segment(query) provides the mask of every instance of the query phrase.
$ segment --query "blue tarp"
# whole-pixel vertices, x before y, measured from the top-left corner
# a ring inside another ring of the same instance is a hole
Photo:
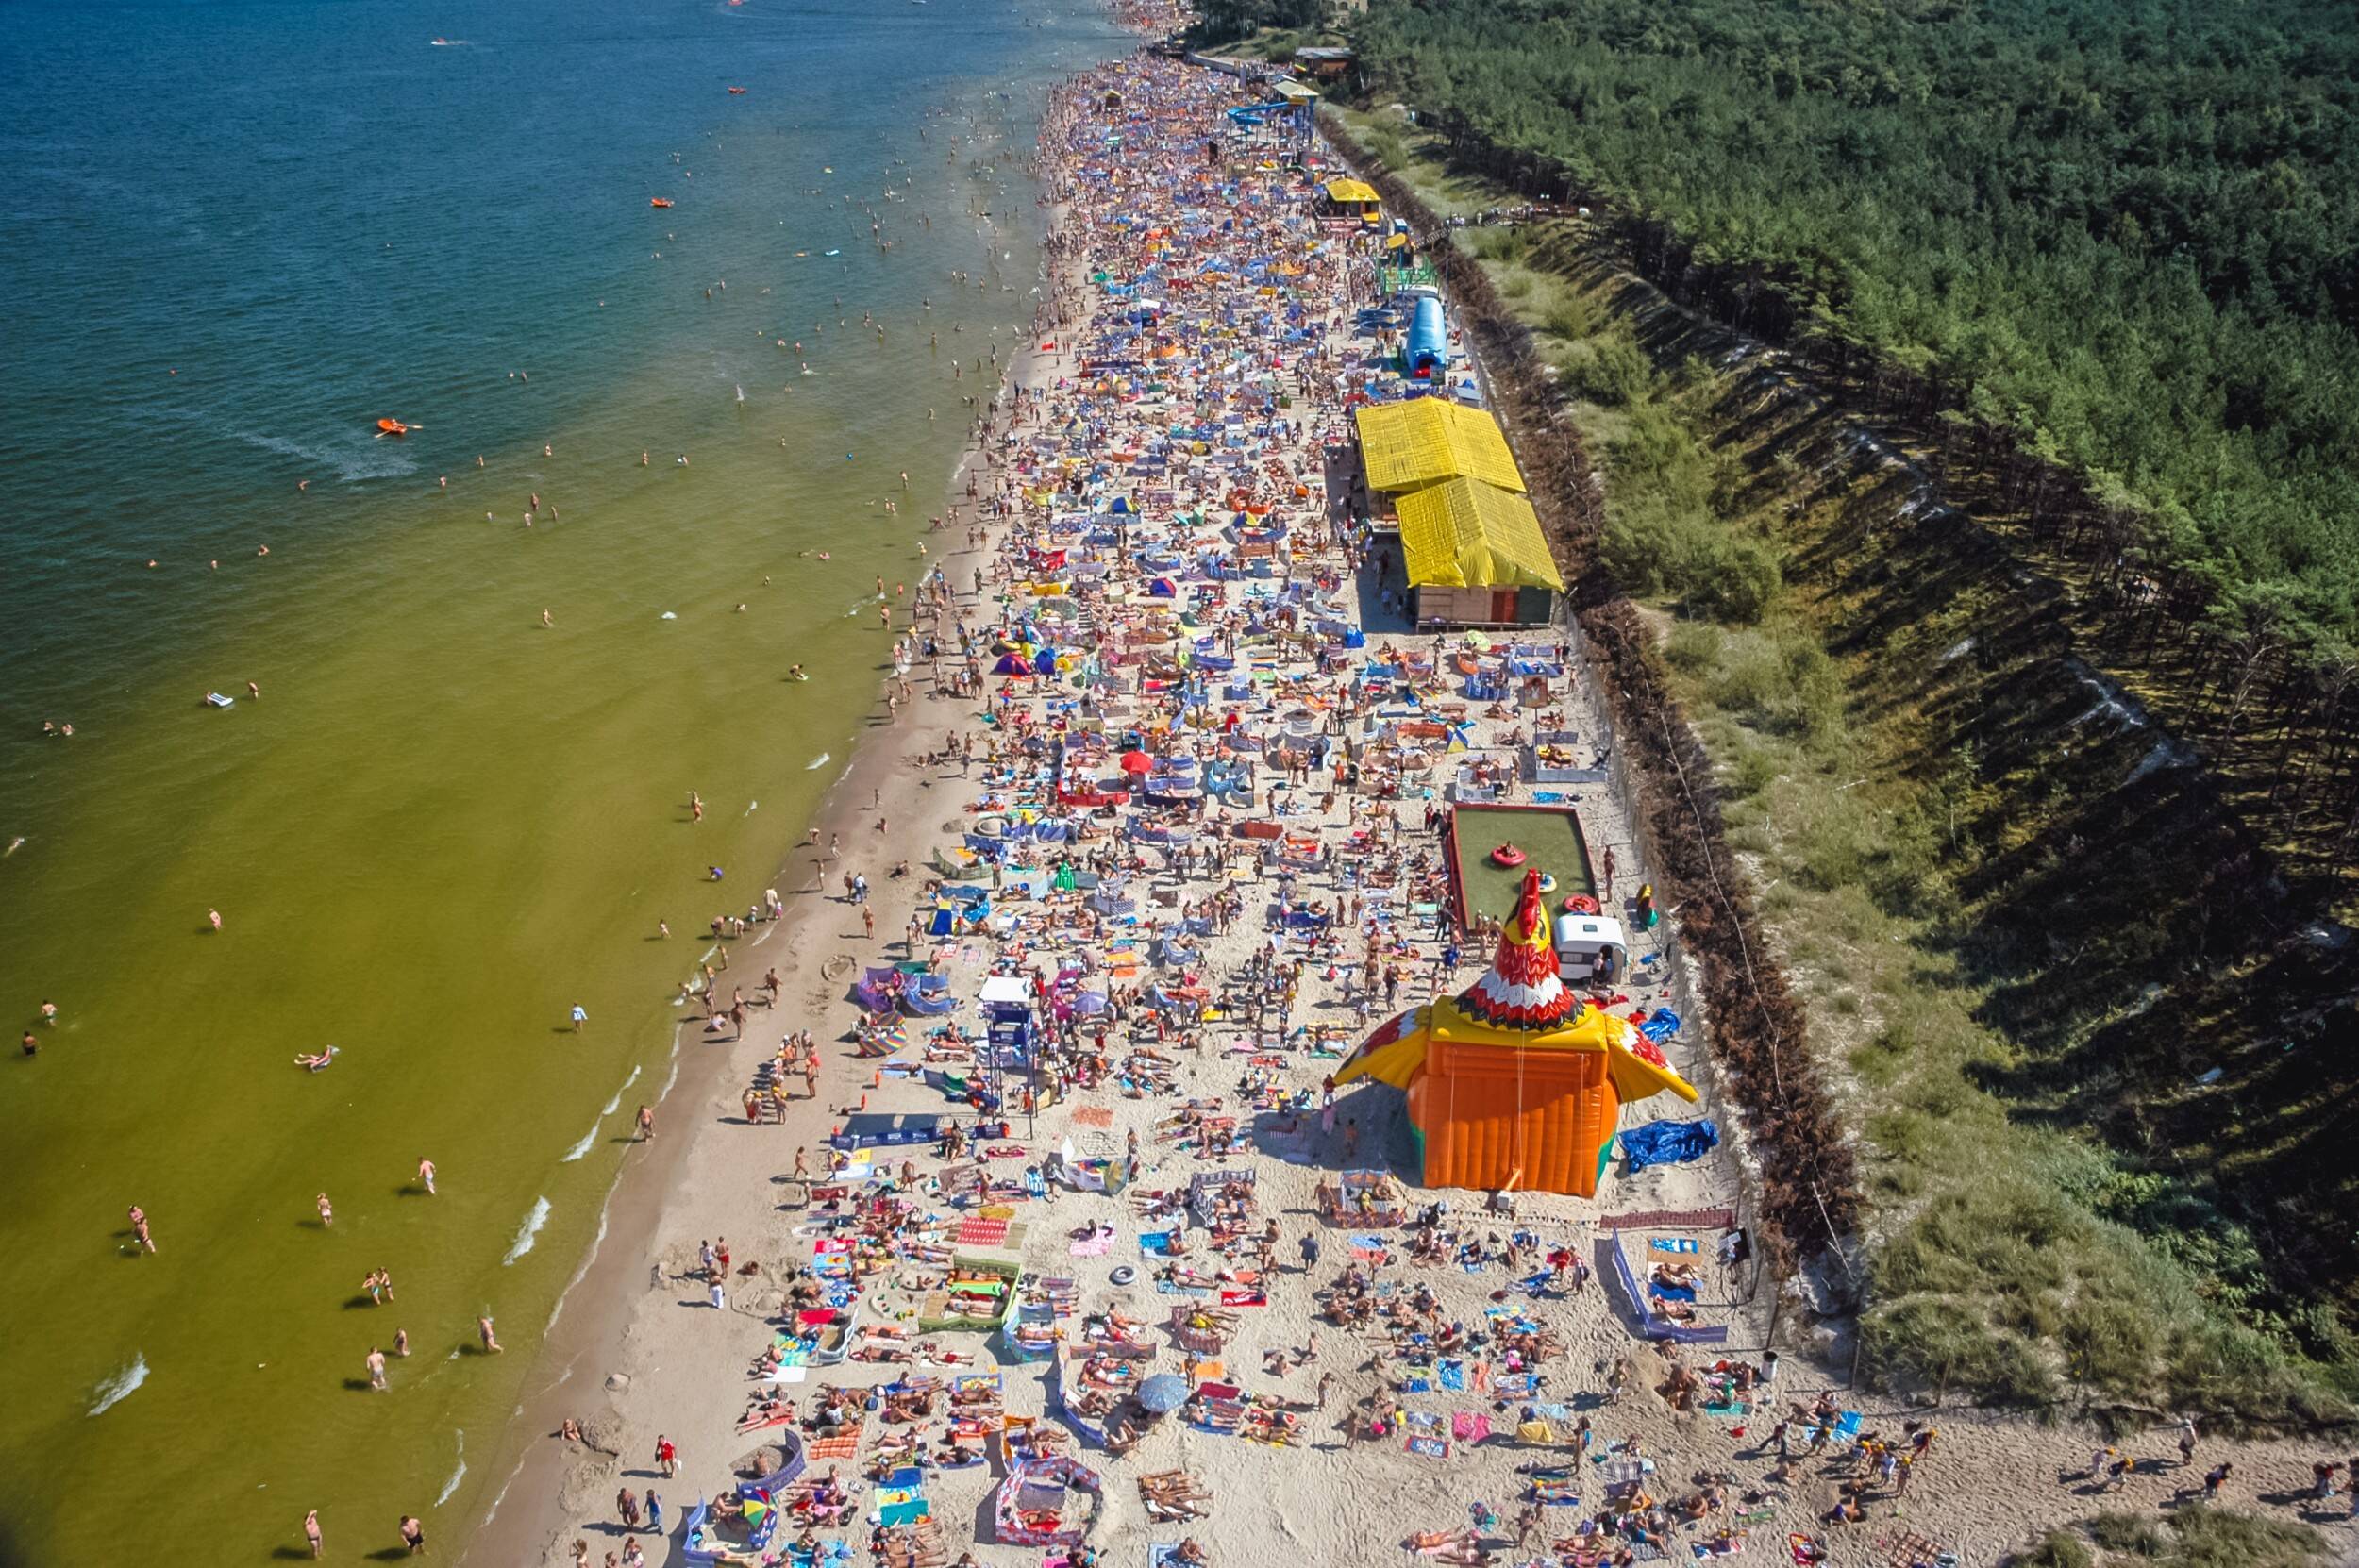
[[[1655,1121],[1619,1133],[1620,1143],[1632,1174],[1652,1165],[1681,1163],[1699,1157],[1716,1145],[1720,1138],[1715,1124],[1708,1118],[1683,1122]]]

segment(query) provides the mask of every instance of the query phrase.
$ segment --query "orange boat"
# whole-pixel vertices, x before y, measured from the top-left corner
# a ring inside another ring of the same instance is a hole
[[[406,436],[410,431],[411,426],[395,419],[388,418],[380,418],[376,423],[379,436]]]
[[[675,203],[670,199],[659,197],[651,197],[651,207],[658,209],[671,209]]]

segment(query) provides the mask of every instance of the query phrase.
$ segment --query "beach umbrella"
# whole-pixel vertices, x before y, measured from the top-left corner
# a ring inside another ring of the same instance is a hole
[[[1141,774],[1151,773],[1153,766],[1152,759],[1142,751],[1131,750],[1124,753],[1119,760],[1120,770],[1127,774]]]
[[[1177,1410],[1186,1402],[1189,1393],[1187,1382],[1177,1375],[1160,1374],[1145,1379],[1139,1387],[1136,1397],[1141,1407],[1151,1413],[1165,1414]]]

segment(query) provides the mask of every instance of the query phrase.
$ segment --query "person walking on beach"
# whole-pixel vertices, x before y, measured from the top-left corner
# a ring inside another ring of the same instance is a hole
[[[418,1164],[417,1178],[428,1196],[436,1195],[436,1165],[430,1159],[421,1158]]]
[[[638,1109],[636,1120],[639,1141],[644,1142],[651,1142],[655,1135],[655,1121],[652,1109],[648,1105],[643,1104]]]
[[[151,1254],[158,1250],[152,1237],[148,1217],[139,1206],[135,1204],[128,1208],[127,1214],[139,1249]]]
[[[676,1445],[664,1435],[659,1434],[655,1446],[655,1461],[662,1476],[668,1479],[676,1476],[678,1454]]]
[[[578,1003],[571,1008],[570,1014],[573,1033],[580,1034],[587,1018],[586,1009]]]
[[[485,1352],[494,1354],[500,1353],[502,1348],[496,1341],[494,1320],[489,1315],[478,1316],[478,1332],[482,1347]]]
[[[323,1227],[331,1227],[333,1223],[333,1209],[327,1194],[323,1192],[316,1196],[315,1205]]]
[[[324,1534],[319,1519],[318,1510],[314,1509],[307,1512],[303,1522],[303,1529],[312,1559],[320,1559],[324,1554]]]
[[[370,1389],[384,1393],[389,1388],[386,1373],[386,1359],[381,1349],[373,1345],[366,1359]]]
[[[618,1492],[617,1502],[618,1511],[625,1530],[635,1531],[640,1527],[641,1509],[638,1496],[626,1485]]]
[[[1599,865],[1602,880],[1602,894],[1610,900],[1613,893],[1613,886],[1616,866],[1615,858],[1612,847],[1608,846],[1603,850]]]
[[[398,1531],[409,1554],[415,1556],[425,1551],[425,1537],[421,1522],[414,1516],[403,1515],[399,1521]]]
[[[660,1536],[664,1533],[661,1497],[651,1488],[645,1494],[645,1501],[648,1529]]]

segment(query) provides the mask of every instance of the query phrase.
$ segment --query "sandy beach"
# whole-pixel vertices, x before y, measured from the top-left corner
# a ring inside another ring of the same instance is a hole
[[[2183,1504],[2229,1459],[2217,1497],[2245,1508],[2309,1485],[2310,1446],[2199,1440],[2183,1464],[2173,1422],[2113,1440],[2128,1468],[2078,1480],[2107,1438],[1974,1410],[1905,1407],[1813,1362],[1807,1314],[1788,1300],[1768,1359],[1775,1283],[1718,1251],[1746,1220],[1748,1156],[1667,917],[1640,903],[1648,857],[1615,785],[1612,728],[1571,634],[1551,626],[1474,640],[1417,631],[1399,614],[1400,550],[1365,527],[1349,408],[1402,392],[1380,327],[1370,238],[1324,209],[1284,127],[1229,115],[1268,96],[1203,68],[1140,56],[1071,83],[1044,125],[1042,178],[1054,197],[1054,301],[960,472],[891,628],[846,630],[887,669],[903,642],[913,698],[885,707],[774,886],[787,912],[729,941],[713,998],[779,981],[736,1033],[682,1009],[677,1074],[616,1184],[597,1250],[560,1308],[523,1409],[488,1460],[502,1482],[462,1560],[485,1564],[601,1562],[634,1543],[649,1562],[692,1561],[684,1522],[740,1479],[734,1462],[786,1432],[828,1438],[756,1560],[781,1560],[801,1535],[836,1560],[1031,1565],[1071,1553],[1002,1540],[995,1492],[1026,1455],[1063,1454],[1100,1478],[1078,1562],[1303,1560],[1602,1563],[1743,1554],[1763,1561],[1994,1563],[2046,1524]],[[1627,970],[1577,1000],[1698,1097],[1625,1098],[1620,1127],[1711,1118],[1717,1143],[1696,1159],[1606,1173],[1597,1197],[1426,1188],[1401,1092],[1343,1071],[1383,1021],[1523,963],[1496,930],[1450,926],[1441,822],[1472,800],[1572,808],[1604,910],[1629,926]],[[1052,1040],[989,1113],[945,1092],[943,1076],[982,1088],[980,991],[994,975],[1029,990]],[[1037,1359],[1001,1332],[920,1331],[962,1262],[1018,1268],[1049,1341]],[[1009,1122],[952,1152],[929,1142],[834,1156],[828,1140],[861,1112]],[[780,1112],[747,1126],[747,1089],[800,1030],[818,1041],[817,1093],[786,1071]],[[1402,1210],[1389,1223],[1324,1195],[1345,1170],[1394,1172]],[[857,1314],[837,1365],[788,1345],[802,1309]],[[852,985],[896,965],[893,986],[956,1000],[949,1012],[863,1007]],[[1533,769],[1539,732],[1568,733],[1581,779],[1547,785]],[[1149,1421],[1135,1394],[1154,1374],[1183,1379],[1187,1405]],[[622,1490],[662,1494],[663,1533],[625,1526]],[[1529,657],[1512,695],[1477,693],[1511,640]],[[828,1391],[850,1387],[858,1439],[818,1423]],[[1648,1343],[1642,1309],[1724,1339]],[[717,1309],[701,1244],[730,1255]],[[745,1426],[749,1410],[791,1401],[792,1422]],[[839,1518],[811,1481],[832,1475],[850,1495]],[[906,1468],[919,1469],[926,1524],[910,1521]],[[841,883],[863,875],[873,934]],[[961,1405],[949,1381],[995,1374]]]

